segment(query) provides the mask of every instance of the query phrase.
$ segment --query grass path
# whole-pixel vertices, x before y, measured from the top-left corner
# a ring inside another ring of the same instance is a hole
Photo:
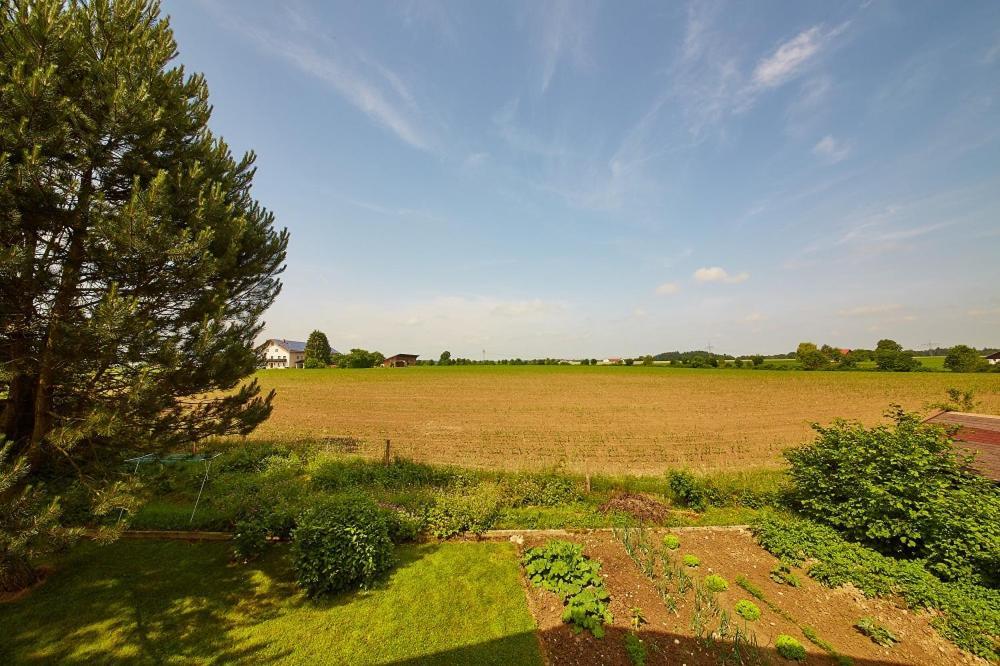
[[[519,582],[516,557],[509,543],[451,543],[401,547],[398,566],[380,588],[315,602],[298,593],[283,550],[277,549],[262,562],[248,567],[229,564],[229,545],[209,543],[121,541],[108,547],[83,543],[58,563],[57,569],[43,585],[18,601],[0,604],[0,663],[224,663],[229,662],[342,664],[423,663],[540,664],[534,626]]]

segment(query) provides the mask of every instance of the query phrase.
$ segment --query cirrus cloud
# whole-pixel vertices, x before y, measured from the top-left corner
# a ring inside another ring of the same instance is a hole
[[[728,271],[721,267],[716,266],[699,268],[694,272],[693,277],[697,282],[704,283],[715,283],[736,284],[744,282],[749,279],[750,275],[746,271],[731,275]]]
[[[679,292],[680,288],[678,284],[673,282],[669,282],[659,285],[655,290],[656,294],[661,295],[671,295],[675,294]]]

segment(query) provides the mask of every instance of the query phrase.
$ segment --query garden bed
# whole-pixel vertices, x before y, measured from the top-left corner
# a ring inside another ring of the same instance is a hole
[[[798,571],[799,588],[775,583],[768,574],[779,561],[758,546],[747,530],[678,530],[682,546],[671,554],[679,564],[683,555],[695,555],[701,560],[697,568],[685,568],[693,579],[701,581],[709,574],[719,574],[729,582],[729,589],[715,595],[719,609],[731,614],[731,621],[754,632],[757,650],[746,644],[740,649],[745,663],[790,664],[774,651],[778,635],[790,635],[805,646],[808,664],[838,664],[833,656],[807,639],[801,627],[812,627],[816,635],[858,666],[905,664],[986,664],[983,660],[963,652],[937,634],[930,624],[929,614],[907,611],[888,599],[868,599],[852,588],[827,589]],[[576,634],[561,620],[562,604],[554,595],[525,582],[530,607],[536,620],[546,658],[550,664],[630,664],[623,640],[631,630],[631,609],[640,607],[647,622],[637,631],[646,646],[649,664],[685,664],[691,666],[723,663],[726,653],[733,659],[733,642],[705,639],[719,627],[719,617],[705,613],[702,621],[705,627],[701,639],[694,628],[694,589],[682,595],[673,587],[677,613],[669,611],[653,582],[641,570],[615,535],[604,530],[558,537],[584,545],[585,554],[601,563],[614,619],[602,640],[586,632]],[[874,617],[900,640],[893,648],[880,647],[852,627],[863,616]],[[746,623],[732,611],[735,603],[746,598],[761,607],[760,620]],[[788,617],[784,617],[745,591],[735,581],[742,575]],[[546,542],[542,535],[525,534],[525,548]],[[664,530],[650,531],[650,542],[659,547]]]

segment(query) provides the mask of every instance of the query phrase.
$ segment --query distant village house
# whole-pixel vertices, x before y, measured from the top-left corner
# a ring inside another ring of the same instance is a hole
[[[385,359],[382,363],[383,367],[406,367],[410,365],[414,365],[419,355],[409,354],[397,354]]]
[[[269,339],[264,344],[264,367],[268,369],[285,368],[302,368],[305,360],[305,342],[282,339]]]
[[[989,364],[994,365],[1000,363],[1000,351],[987,355],[984,358]]]

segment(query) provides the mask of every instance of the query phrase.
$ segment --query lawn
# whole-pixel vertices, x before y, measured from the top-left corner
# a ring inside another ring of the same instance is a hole
[[[764,371],[611,366],[455,366],[351,370],[271,370],[257,375],[264,390],[277,390],[273,414],[251,437],[260,440],[326,442],[350,452],[379,457],[388,438],[396,453],[418,461],[495,469],[541,469],[559,466],[571,472],[598,474],[661,474],[665,469],[685,467],[707,471],[780,466],[782,449],[811,439],[810,423],[854,418],[872,426],[893,402],[913,410],[944,399],[948,386],[974,390],[982,403],[978,411],[1000,415],[1000,374]]]
[[[313,602],[298,591],[283,548],[272,549],[264,561],[246,566],[231,564],[229,544],[123,540],[105,548],[86,542],[61,559],[47,581],[22,599],[0,604],[0,663],[60,662],[220,663],[237,661],[330,664],[425,663],[540,664],[533,623],[518,578],[518,567],[513,547],[504,543],[445,543],[400,547],[398,566],[380,588]]]

